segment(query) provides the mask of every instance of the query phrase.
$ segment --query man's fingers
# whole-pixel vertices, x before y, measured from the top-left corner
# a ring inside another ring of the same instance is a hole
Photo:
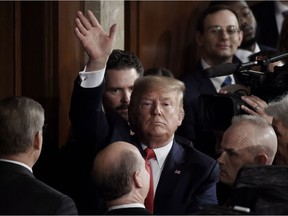
[[[87,30],[82,24],[79,18],[76,18],[75,20],[76,28],[77,28],[79,33],[80,33],[84,36],[87,34]]]
[[[110,29],[109,36],[110,38],[114,40],[115,38],[116,33],[117,29],[117,24],[113,24]]]
[[[74,31],[77,37],[78,37],[80,41],[82,41],[84,36],[83,35],[76,26],[74,30]]]
[[[102,30],[103,30],[97,19],[94,15],[90,9],[89,11],[88,9],[87,14],[90,20],[93,27],[98,27]]]
[[[79,21],[83,27],[84,28],[87,30],[88,30],[92,27],[90,22],[89,21],[84,15],[81,11],[79,11],[77,12],[77,16],[79,20]],[[80,30],[81,32],[81,29]]]

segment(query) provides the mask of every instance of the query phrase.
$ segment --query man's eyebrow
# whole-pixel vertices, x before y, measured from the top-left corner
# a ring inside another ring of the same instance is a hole
[[[222,148],[223,151],[230,152],[235,152],[237,151],[233,148],[224,148],[226,147]]]

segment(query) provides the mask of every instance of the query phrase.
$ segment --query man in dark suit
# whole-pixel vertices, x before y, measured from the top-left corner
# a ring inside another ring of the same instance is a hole
[[[256,53],[260,54],[262,54],[258,52],[264,52],[264,54],[268,51],[276,51],[276,49],[262,44],[257,43],[256,35],[257,27],[257,23],[252,11],[245,0],[240,0],[236,1],[212,1],[210,5],[221,4],[230,6],[238,15],[240,23],[240,28],[243,32],[243,39],[240,46],[237,50],[235,54],[239,60],[244,63],[251,61],[252,60],[248,57]]]
[[[205,74],[204,69],[214,66],[226,63],[232,63],[234,55],[242,41],[243,33],[240,29],[240,26],[237,14],[229,7],[225,5],[214,5],[209,7],[201,13],[198,19],[196,33],[196,41],[201,53],[201,59],[192,73],[186,73],[182,78],[186,88],[184,99],[185,118],[177,133],[193,141],[194,144],[197,149],[215,158],[217,157],[215,152],[216,138],[214,134],[214,128],[201,119],[200,113],[201,109],[199,99],[200,95],[205,94],[213,95],[219,92],[224,85],[231,84],[235,84],[235,78],[233,75],[210,78]],[[231,82],[226,83],[227,80]]]
[[[98,187],[100,188],[104,195],[108,209],[107,214],[111,215],[115,214],[126,215],[145,215],[150,214],[144,205],[144,201],[148,193],[150,181],[150,177],[145,165],[145,161],[137,148],[131,144],[126,142],[122,142],[118,141],[110,144],[97,154],[93,166],[92,174]]]
[[[96,109],[103,110],[110,113],[114,112],[116,118],[123,118],[127,122],[123,124],[123,128],[129,128],[128,121],[128,108],[130,101],[130,97],[135,80],[144,73],[144,68],[139,58],[132,53],[124,50],[114,49],[108,57],[108,62],[106,58],[103,62],[107,61],[106,68],[100,72],[94,72],[102,68],[98,68],[99,60],[95,62],[95,53],[95,47],[99,45],[93,43],[94,40],[87,41],[80,38],[79,38],[89,57],[87,64],[83,71],[80,71],[76,82],[80,84],[82,88],[93,88],[101,83],[104,77],[105,81],[103,90],[99,95],[100,104]],[[92,163],[96,152],[100,150],[103,146],[95,145],[90,149],[83,148],[80,150],[74,146],[81,146],[81,143],[105,143],[106,139],[105,131],[99,136],[95,137],[93,133],[89,133],[79,134],[79,133],[89,120],[90,116],[82,112],[77,114],[82,118],[77,118],[78,122],[73,122],[72,136],[68,141],[64,148],[60,150],[60,173],[62,176],[58,183],[60,189],[74,199],[80,214],[96,214],[95,209],[97,209],[97,205],[100,201],[95,202],[92,197],[95,193],[91,190],[93,182],[90,178]],[[79,152],[83,152],[83,160],[77,161],[73,156]],[[80,11],[77,15],[76,23],[82,19],[83,15]],[[91,99],[87,98],[84,103],[92,109],[96,108],[89,105]],[[113,135],[114,140],[118,140],[118,136],[123,137],[121,133]],[[92,11],[88,11],[88,16],[93,17]],[[94,37],[93,32],[88,32],[92,39]],[[105,38],[102,43],[104,43],[109,38]],[[102,128],[102,125],[99,125],[99,132]],[[116,25],[111,30],[113,33]],[[115,121],[112,116],[110,121]],[[91,129],[85,128],[94,130],[96,128],[92,126]],[[80,136],[82,139],[74,139]],[[106,50],[101,50],[101,52],[106,52]],[[73,114],[73,105],[71,108]],[[79,30],[83,30],[81,27]],[[79,141],[80,143],[75,143]]]
[[[228,199],[230,191],[237,177],[238,172],[243,165],[272,165],[277,149],[277,136],[271,124],[266,119],[256,115],[240,115],[232,117],[232,125],[225,131],[221,145],[221,154],[217,160],[218,160],[220,167],[220,182],[224,184],[219,184],[217,190],[218,197],[220,205],[224,205]],[[228,185],[227,191],[222,189],[226,188],[224,185]],[[258,105],[259,110],[265,108]],[[225,192],[229,192],[226,195]]]
[[[8,215],[9,214],[19,215],[26,214],[30,215],[67,214],[78,214],[74,201],[69,197],[59,192],[35,178],[31,169],[37,161],[40,155],[42,147],[42,128],[44,124],[44,111],[41,105],[37,102],[29,98],[23,97],[13,97],[5,99],[0,102],[0,214]]]
[[[218,165],[215,160],[199,152],[186,142],[175,138],[175,131],[181,123],[184,116],[183,103],[182,104],[183,97],[184,85],[181,81],[171,78],[166,77],[146,76],[148,77],[138,78],[134,86],[129,107],[129,122],[132,127],[132,131],[123,125],[128,123],[124,118],[120,118],[115,112],[108,112],[104,113],[100,108],[101,104],[101,95],[104,87],[104,83],[89,89],[81,87],[81,80],[75,84],[71,101],[71,110],[70,114],[73,130],[76,126],[79,131],[74,132],[78,134],[77,139],[82,139],[81,136],[94,136],[97,142],[93,143],[82,143],[84,148],[90,150],[97,145],[102,145],[103,138],[105,138],[104,146],[109,144],[114,139],[115,135],[121,135],[125,138],[118,137],[119,140],[124,140],[130,138],[129,142],[137,146],[142,154],[146,156],[143,149],[150,148],[155,151],[156,158],[150,160],[152,168],[154,191],[155,195],[154,200],[154,214],[186,214],[196,212],[202,207],[217,204],[216,193],[216,184],[218,180],[219,170]],[[81,21],[85,26],[79,22],[77,34],[81,41],[89,40],[90,36],[88,32],[92,31],[98,34],[91,39],[99,45],[93,47],[96,53],[98,53],[96,60],[107,59],[108,52],[101,52],[112,45],[115,36],[112,25],[112,30],[108,36],[100,27],[98,22],[93,22],[96,18],[91,16],[89,21],[83,16]],[[105,61],[95,61],[101,63],[97,69],[105,68]],[[83,125],[76,125],[81,117]],[[106,40],[107,44],[104,47],[102,37]],[[131,137],[129,134],[136,133]],[[85,125],[83,119],[87,120]]]

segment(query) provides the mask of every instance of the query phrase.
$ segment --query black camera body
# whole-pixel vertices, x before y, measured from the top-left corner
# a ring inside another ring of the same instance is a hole
[[[235,71],[233,71],[234,76],[238,83],[249,88],[251,92],[247,94],[247,92],[239,90],[232,93],[224,94],[219,93],[214,95],[204,94],[200,96],[199,101],[200,110],[199,121],[202,122],[208,123],[213,129],[223,131],[227,129],[231,123],[231,120],[234,115],[244,114],[244,112],[241,108],[241,105],[245,105],[245,103],[240,96],[253,94],[257,96],[268,103],[273,100],[282,95],[288,91],[288,62],[282,66],[274,66],[274,72],[264,72],[256,71],[245,68],[244,70],[241,66],[235,67]],[[264,62],[259,62],[263,65],[267,65],[272,61],[266,61]],[[288,58],[288,52],[283,56]],[[223,70],[223,66],[219,67]]]

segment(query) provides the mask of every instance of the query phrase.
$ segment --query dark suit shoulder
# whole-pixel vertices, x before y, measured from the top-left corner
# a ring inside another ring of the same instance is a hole
[[[215,164],[216,162],[216,160],[206,154],[205,154],[194,148],[193,143],[185,138],[180,136],[175,136],[175,141],[184,149],[186,157],[185,158],[185,162],[187,162],[189,161],[194,164],[194,163],[198,163],[204,165],[204,164],[208,165]]]
[[[49,186],[43,182],[35,178],[32,173],[22,171],[18,171],[21,169],[23,170],[27,169],[23,167],[21,168],[15,168],[14,170],[10,170],[0,175],[0,197],[4,197],[3,200],[0,198],[0,214],[78,214],[76,206],[73,200],[69,197]]]
[[[186,146],[194,148],[194,145],[192,141],[182,136],[176,135],[175,136],[175,141],[180,144]]]

